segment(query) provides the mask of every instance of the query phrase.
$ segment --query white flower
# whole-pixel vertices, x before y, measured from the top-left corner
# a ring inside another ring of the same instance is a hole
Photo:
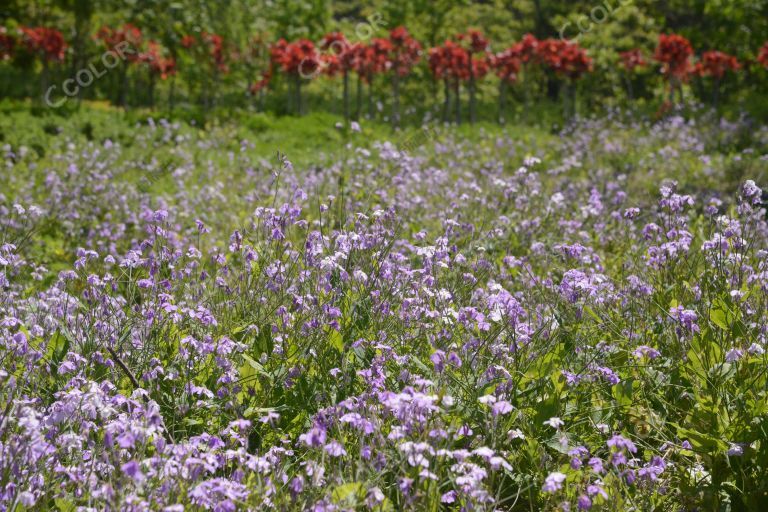
[[[492,395],[485,395],[480,397],[479,396],[478,400],[481,404],[486,405],[494,403],[498,400],[497,399],[496,397]]]
[[[553,493],[561,489],[562,489],[562,485],[566,478],[565,474],[558,472],[553,472],[546,477],[544,486],[542,488],[543,492]]]
[[[524,165],[527,167],[532,167],[542,162],[539,158],[531,156],[529,156],[524,159]]]
[[[545,421],[544,422],[545,425],[548,425],[553,428],[558,429],[565,424],[564,423],[559,417],[551,417],[551,418]]]

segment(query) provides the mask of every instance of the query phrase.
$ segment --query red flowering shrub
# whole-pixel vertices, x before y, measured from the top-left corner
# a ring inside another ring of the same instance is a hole
[[[254,95],[261,91],[265,89],[269,86],[272,76],[272,71],[273,70],[269,69],[262,75],[261,79],[255,82],[249,86],[249,92]]]
[[[347,52],[350,48],[350,44],[344,35],[340,32],[332,32],[324,36],[320,46],[322,50],[326,51],[331,50],[329,51],[335,55],[341,55]]]
[[[176,73],[176,65],[175,60],[171,57],[166,57],[161,45],[155,41],[149,41],[147,45],[147,50],[139,55],[139,61],[145,63],[149,68],[152,73],[164,80]]]
[[[404,76],[408,74],[413,66],[417,63],[420,58],[421,52],[421,46],[419,42],[412,38],[406,28],[401,26],[394,29],[390,32],[389,43],[390,41],[389,69],[394,69],[395,73],[400,76]]]
[[[582,77],[586,73],[592,70],[593,61],[578,44],[556,39],[546,39],[539,42],[536,48],[536,56],[541,65],[562,77],[566,77],[572,80],[576,80]]]
[[[196,42],[196,38],[192,35],[186,35],[182,37],[181,44],[184,48],[188,49],[192,47]]]
[[[684,80],[688,75],[691,70],[689,60],[693,53],[693,49],[689,41],[684,37],[677,34],[661,34],[655,51],[654,58],[662,64],[662,74],[668,79],[673,78]]]
[[[647,66],[647,62],[642,52],[638,47],[630,50],[618,53],[622,65],[627,72],[634,72],[638,68]]]
[[[224,41],[222,36],[216,34],[203,31],[200,35],[199,41],[195,35],[184,35],[181,41],[181,46],[189,50],[194,50],[198,43],[202,43],[201,47],[210,58],[210,62],[217,71],[225,74],[229,72],[229,67],[226,61],[226,56],[224,52]]]
[[[522,66],[535,61],[540,43],[538,39],[531,34],[526,34],[520,42],[514,44],[509,50],[512,56],[520,61]]]
[[[457,41],[464,44],[465,50],[471,63],[467,70],[472,72],[462,76],[463,79],[478,78],[484,77],[490,69],[488,58],[486,54],[489,47],[489,41],[484,37],[482,33],[476,30],[470,30],[467,32],[456,36]]]
[[[208,51],[213,63],[217,70],[223,73],[229,73],[229,67],[225,61],[224,48],[224,43],[223,39],[220,35],[204,32],[202,32],[201,37],[208,47]]]
[[[106,26],[100,28],[95,36],[96,39],[101,41],[108,51],[119,52],[130,62],[136,62],[139,58],[139,50],[142,45],[142,33],[139,28],[131,24],[124,24],[122,27],[114,29]]]
[[[490,66],[501,80],[508,83],[515,83],[521,68],[522,62],[517,53],[511,48],[493,55],[489,59]]]
[[[346,74],[354,68],[355,62],[357,55],[343,34],[339,32],[326,34],[323,39],[320,46],[322,50],[330,53],[321,54],[321,59],[322,71],[329,76],[335,76],[341,73]]]
[[[489,46],[489,42],[479,30],[470,30],[465,33],[456,35],[456,39],[460,42],[467,42],[467,50],[472,53],[483,53],[487,51]]]
[[[702,57],[693,68],[693,72],[699,76],[703,77],[708,76],[719,80],[724,76],[727,71],[736,71],[742,67],[735,57],[720,51],[709,51],[703,53]]]
[[[452,41],[448,40],[442,46],[433,48],[429,50],[429,66],[432,73],[436,78],[440,78],[454,80],[464,80],[468,77],[469,61],[469,55],[466,50]]]
[[[55,29],[44,27],[21,27],[21,31],[23,35],[23,41],[28,50],[42,57],[46,62],[63,61],[67,45],[61,32]]]
[[[320,65],[320,57],[314,45],[311,41],[304,39],[295,42],[287,43],[284,39],[280,39],[270,50],[270,56],[273,64],[279,67],[284,73],[295,76],[300,76],[304,78],[311,78]]]
[[[760,50],[758,55],[757,60],[762,66],[768,69],[768,41],[766,41]]]

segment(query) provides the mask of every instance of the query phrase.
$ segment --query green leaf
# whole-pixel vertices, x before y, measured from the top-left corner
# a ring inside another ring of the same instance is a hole
[[[69,350],[70,344],[70,339],[58,330],[57,330],[48,342],[46,350],[46,359],[50,362],[52,375],[56,373],[60,364],[63,360]]]
[[[332,500],[336,503],[341,504],[343,503],[347,505],[356,505],[358,501],[364,499],[365,495],[365,486],[359,482],[352,482],[335,487],[332,493]]]
[[[680,427],[677,430],[679,438],[688,440],[696,451],[711,452],[719,452],[721,453],[727,451],[728,447],[727,443],[713,436],[691,429]]]
[[[74,504],[70,501],[66,499],[62,498],[55,498],[54,502],[56,509],[61,512],[73,512],[76,508]]]
[[[273,381],[272,377],[260,363],[248,355],[246,354],[242,354],[243,360],[246,362],[239,368],[239,372],[241,379],[249,379],[249,380],[257,375],[261,375],[267,377],[271,383]]]
[[[718,305],[716,308],[713,304],[713,307],[710,311],[710,321],[720,328],[724,330],[729,330],[728,319],[728,315],[725,309]],[[720,301],[715,301],[716,305]]]
[[[337,349],[340,353],[344,353],[344,341],[342,336],[339,332],[335,330],[331,330],[329,334],[328,340],[331,345]]]
[[[597,315],[591,307],[587,306],[586,305],[584,309],[588,314],[589,316],[599,323],[603,322],[601,318]]]

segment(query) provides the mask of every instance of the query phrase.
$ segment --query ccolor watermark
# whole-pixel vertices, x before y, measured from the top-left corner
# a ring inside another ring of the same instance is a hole
[[[407,156],[414,150],[431,140],[435,138],[436,134],[435,128],[429,126],[425,126],[420,129],[410,134],[397,142],[396,146],[402,157]]]
[[[154,185],[164,177],[171,174],[174,170],[174,165],[170,162],[163,165],[158,170],[147,172],[139,181],[137,188],[140,192],[145,193],[149,191]]]
[[[585,14],[579,15],[575,21],[568,21],[560,28],[559,35],[560,40],[568,42],[577,41],[581,35],[592,31],[594,26],[603,24],[616,12],[627,5],[632,4],[634,0],[605,0],[603,4],[595,6],[589,11],[589,15]],[[572,38],[567,38],[564,33],[571,27],[577,28],[578,33]]]
[[[103,77],[110,70],[116,67],[130,55],[137,55],[137,51],[132,47],[128,41],[121,41],[115,45],[114,50],[109,50],[105,52],[97,63],[90,63],[88,67],[78,70],[75,74],[73,78],[66,79],[60,86],[64,96],[53,102],[51,95],[59,88],[55,85],[50,86],[44,95],[44,99],[47,105],[52,108],[58,108],[65,104],[69,99],[77,96],[81,90],[89,87],[97,80]],[[100,62],[101,66],[95,65]]]

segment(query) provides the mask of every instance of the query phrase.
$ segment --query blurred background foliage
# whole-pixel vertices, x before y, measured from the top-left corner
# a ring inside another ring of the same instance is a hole
[[[680,33],[690,40],[697,54],[714,49],[733,54],[743,62],[753,62],[762,44],[768,39],[768,0],[379,0],[367,1],[345,0],[4,0],[0,7],[0,25],[9,30],[19,26],[50,26],[62,31],[69,47],[66,61],[52,71],[57,84],[100,56],[105,50],[93,36],[102,26],[119,27],[128,22],[141,28],[144,40],[157,40],[176,61],[177,76],[158,84],[158,93],[149,93],[148,79],[132,70],[132,93],[127,106],[154,106],[154,97],[163,98],[165,106],[213,109],[226,107],[268,110],[280,116],[291,111],[284,99],[288,85],[282,77],[274,77],[267,96],[258,100],[248,94],[249,88],[268,68],[269,44],[281,38],[292,40],[304,37],[317,43],[328,32],[339,30],[352,42],[386,36],[391,29],[403,24],[427,49],[473,27],[487,35],[494,52],[502,51],[529,32],[540,38],[563,36],[577,40],[594,61],[595,72],[587,75],[580,85],[579,103],[582,109],[626,104],[627,84],[618,61],[618,52],[640,47],[650,57],[660,33]],[[404,116],[417,124],[440,110],[440,84],[431,79],[425,56],[402,87],[403,104],[409,107]],[[753,67],[723,85],[723,103],[766,116],[767,70]],[[201,56],[182,51],[182,37],[207,33],[222,35],[229,57],[241,57],[226,73],[217,73]],[[23,66],[0,61],[0,97],[33,98],[40,96],[36,80],[30,78],[34,63]],[[340,81],[320,77],[307,88],[307,106],[338,114]],[[633,100],[657,109],[665,85],[656,77],[657,69],[647,69],[647,77],[635,77]],[[480,115],[493,120],[498,81],[494,76],[481,81],[478,88]],[[79,94],[81,100],[111,100],[117,77],[109,76]],[[374,84],[379,116],[386,116],[389,85],[383,77]],[[522,104],[522,91],[512,91],[512,104]],[[383,21],[370,29],[371,16]]]

